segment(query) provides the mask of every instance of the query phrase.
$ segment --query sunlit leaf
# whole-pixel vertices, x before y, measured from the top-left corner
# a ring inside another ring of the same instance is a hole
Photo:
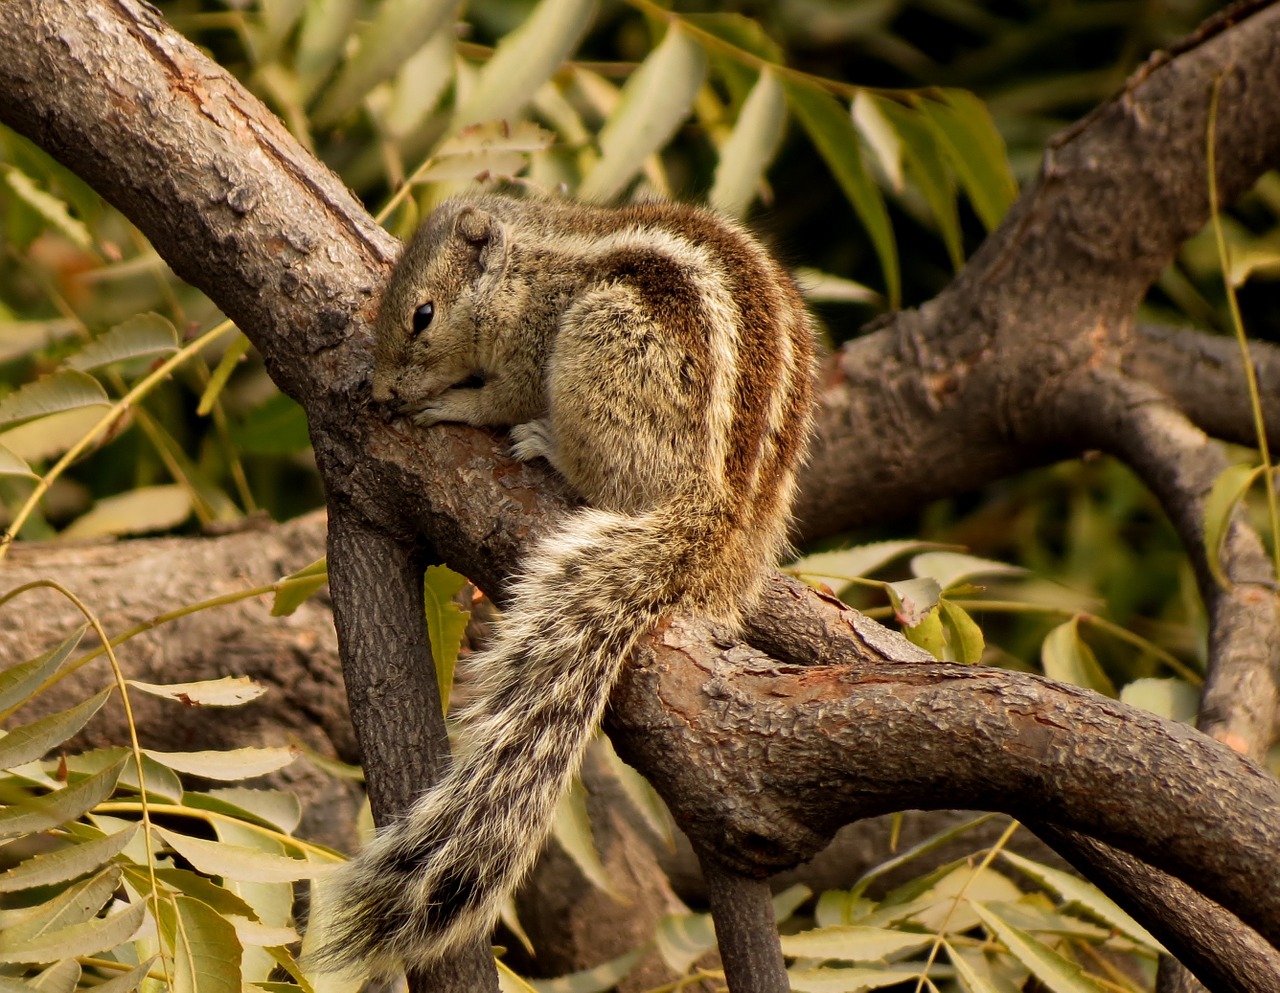
[[[29,988],[40,993],[73,993],[77,988],[82,975],[82,970],[78,962],[73,958],[66,958],[49,967],[30,980]]]
[[[872,962],[925,946],[934,940],[932,935],[914,934],[890,929],[843,925],[824,927],[781,936],[783,954],[793,957],[820,959],[835,959],[856,962]]]
[[[58,890],[53,897],[42,903],[6,913],[5,927],[0,932],[0,952],[26,948],[29,943],[49,934],[92,920],[112,898],[119,886],[122,872],[118,865],[109,865],[92,877]],[[55,953],[52,957],[29,959],[24,961],[54,961],[64,956]]]
[[[111,835],[62,847],[53,851],[41,853],[28,858],[0,874],[0,892],[9,892],[73,879],[96,870],[124,849],[136,833],[136,828],[130,828]]]
[[[800,289],[806,300],[812,303],[843,303],[878,304],[882,302],[881,295],[869,287],[855,281],[808,267],[796,267],[793,272]]]
[[[444,711],[448,711],[455,667],[464,633],[471,613],[464,610],[453,599],[467,583],[466,578],[444,566],[429,566],[424,573],[424,605],[432,654]]]
[[[149,972],[154,959],[150,959],[137,966],[92,987],[93,993],[131,993],[138,988]]]
[[[911,563],[911,570],[914,576],[933,578],[944,592],[973,577],[994,575],[1005,576],[1025,576],[1029,572],[1024,568],[1002,562],[950,551],[934,551],[915,556]]]
[[[210,810],[215,805],[220,809],[232,811],[257,818],[287,833],[291,833],[299,824],[302,812],[301,803],[297,795],[291,791],[237,787],[215,788],[199,794],[189,794],[186,800],[188,805],[210,804]]]
[[[6,362],[14,358],[33,354],[60,340],[73,336],[79,332],[81,325],[76,321],[68,319],[20,320],[5,320],[0,309],[0,362]]]
[[[157,908],[160,930],[173,955],[173,978],[172,993],[241,993],[241,962],[243,951],[232,924],[215,911],[200,901],[187,896],[180,895],[168,900],[160,901]]]
[[[64,761],[70,771],[83,774],[95,774],[117,763],[125,764],[119,778],[120,786],[135,790],[141,790],[136,762],[130,749],[117,746],[100,749],[95,749],[66,757]],[[179,802],[184,794],[181,783],[174,772],[143,753],[142,763],[147,793],[153,798]]]
[[[913,624],[904,624],[902,632],[909,641],[926,651],[936,659],[946,660],[946,643],[944,626],[937,605],[921,616]]]
[[[1111,697],[1117,696],[1114,684],[1102,669],[1092,649],[1080,637],[1077,619],[1074,617],[1055,628],[1047,635],[1042,646],[1041,658],[1044,671],[1050,678],[1088,688]]]
[[[876,97],[861,88],[855,95],[851,105],[852,121],[873,152],[892,189],[900,193],[904,187],[902,142],[893,125],[880,108]]]
[[[113,327],[90,342],[66,360],[67,368],[84,371],[127,360],[169,354],[177,350],[179,346],[178,334],[171,322],[157,313],[147,313],[133,317]]]
[[[784,133],[787,113],[785,93],[776,75],[768,66],[761,71],[741,109],[728,140],[720,147],[713,185],[708,198],[714,208],[731,216],[743,216],[764,181],[765,172],[776,154]]]
[[[476,83],[457,112],[456,125],[463,126],[500,118],[508,118],[525,105],[536,91],[573,52],[582,36],[594,20],[596,0],[541,0],[520,24],[499,42],[492,57],[481,69]]]
[[[79,539],[109,535],[136,534],[167,530],[183,522],[192,514],[192,495],[186,487],[176,484],[140,487],[97,501],[89,511],[75,520],[61,532],[61,537],[68,539]]]
[[[342,65],[336,79],[325,91],[313,115],[316,125],[326,126],[334,123],[356,108],[360,101],[375,85],[387,79],[453,16],[459,0],[388,0],[377,8],[374,19],[360,31],[356,53]]]
[[[247,882],[278,883],[314,878],[327,872],[332,867],[282,855],[273,854],[238,845],[198,838],[157,827],[155,830],[164,842],[201,872]]]
[[[80,442],[87,434],[95,429],[109,409],[101,403],[60,412],[37,418],[0,432],[0,444],[16,456],[29,462],[52,458],[61,454]]]
[[[645,950],[637,948],[627,952],[596,967],[551,979],[530,981],[529,985],[539,993],[603,993],[614,988],[634,968]]]
[[[0,672],[0,711],[6,710],[29,696],[37,686],[55,671],[78,645],[88,628],[88,624],[82,624],[68,635],[59,645],[35,658],[9,667]]]
[[[831,95],[804,82],[788,81],[785,85],[789,101],[809,136],[860,219],[876,251],[884,274],[889,305],[895,309],[900,306],[901,286],[898,258],[893,232],[881,192],[867,170],[852,122],[840,103]]]
[[[58,712],[12,729],[0,739],[0,769],[8,769],[39,758],[78,732],[101,707],[113,691],[109,687],[92,697],[64,711]]]
[[[623,899],[610,877],[595,846],[586,803],[586,793],[580,781],[575,778],[573,785],[561,798],[557,808],[552,832],[555,839],[570,857],[588,882],[615,899]]]
[[[247,337],[239,332],[228,346],[218,364],[210,375],[209,381],[206,385],[196,409],[197,415],[203,417],[209,414],[235,368],[240,364],[251,345]]]
[[[19,476],[31,478],[38,478],[25,459],[4,445],[0,445],[0,476]]]
[[[965,664],[973,664],[980,661],[985,645],[985,641],[981,628],[965,610],[953,602],[943,599],[940,603],[942,622],[947,635],[947,642],[952,648],[955,661]]]
[[[1223,470],[1215,480],[1204,505],[1204,538],[1207,563],[1213,575],[1223,589],[1230,584],[1221,564],[1221,549],[1234,509],[1254,480],[1262,472],[1262,468],[1243,464],[1231,466]]]
[[[45,962],[66,957],[85,956],[118,946],[131,939],[141,927],[147,906],[139,901],[123,910],[105,917],[66,927],[39,937],[23,941],[16,947],[10,947],[9,932],[0,937],[0,962]]]
[[[702,48],[674,23],[660,45],[649,55],[623,88],[620,102],[601,130],[599,137],[601,155],[580,186],[579,194],[583,199],[605,201],[617,195],[640,170],[646,157],[664,145],[687,117],[706,70],[706,56]]]
[[[53,414],[86,407],[107,407],[111,403],[104,389],[93,377],[76,370],[62,370],[27,384],[0,400],[0,426],[14,425]]]
[[[129,685],[151,695],[171,699],[184,705],[197,706],[238,706],[258,698],[267,692],[267,687],[248,676],[226,676],[222,678],[182,683],[158,684],[132,679],[126,680]]]
[[[958,271],[964,260],[963,243],[957,206],[955,184],[952,173],[945,167],[943,150],[938,146],[933,130],[920,113],[897,102],[877,99],[879,109],[891,120],[902,139],[902,151],[906,179],[922,196],[937,225],[953,267]]]
[[[948,547],[934,543],[911,540],[894,540],[877,542],[834,551],[818,553],[804,557],[788,567],[788,571],[810,578],[826,581],[838,589],[844,586],[852,579],[866,576],[902,556],[915,552]]]
[[[358,0],[308,0],[298,33],[293,60],[298,77],[300,96],[310,96],[338,61],[351,38],[351,32],[358,10]]]
[[[382,113],[382,127],[392,140],[405,140],[422,128],[431,126],[434,122],[429,116],[454,78],[455,31],[452,22],[446,22],[410,58],[405,61],[395,75],[388,104]]]
[[[1007,923],[992,908],[977,904],[974,909],[982,921],[1016,958],[1026,966],[1038,980],[1054,993],[1104,993],[1104,988],[1084,974],[1080,967],[1031,935]]]
[[[509,124],[503,120],[470,126],[451,138],[433,155],[432,163],[417,176],[421,182],[468,181],[487,176],[514,176],[527,165],[530,153],[547,149],[555,139],[555,135],[526,120]]]
[[[963,953],[944,942],[943,946],[964,988],[965,993],[1001,993],[998,989],[986,978],[978,972]]]
[[[1001,849],[1000,857],[1057,895],[1068,904],[1077,906],[1095,919],[1120,932],[1148,948],[1161,950],[1159,943],[1129,915],[1093,885],[1070,873],[1031,860],[1006,849]]]
[[[936,581],[928,576],[916,579],[886,584],[885,588],[889,595],[895,614],[903,625],[909,628],[919,625],[938,604],[942,589]]]
[[[853,967],[855,968],[821,968],[789,969],[787,974],[793,991],[797,993],[854,993],[887,987],[917,979],[920,975],[920,970]]]
[[[656,948],[665,964],[676,974],[681,975],[687,971],[693,962],[715,946],[715,937],[710,915],[705,913],[668,915],[660,919],[654,937]]]
[[[31,797],[20,803],[14,803],[0,811],[0,838],[33,833],[76,820],[110,796],[120,778],[125,763],[123,759],[82,781],[44,795]]]
[[[187,752],[175,752],[144,749],[144,753],[163,765],[176,771],[222,781],[233,781],[267,774],[278,770],[292,763],[300,753],[293,746],[272,746],[268,747],[245,747],[236,749]]]

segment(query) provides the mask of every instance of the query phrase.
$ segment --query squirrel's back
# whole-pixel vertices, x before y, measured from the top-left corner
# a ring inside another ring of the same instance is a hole
[[[693,612],[734,626],[785,547],[790,508],[810,429],[813,382],[813,334],[808,316],[790,275],[741,227],[700,208],[668,203],[644,203],[614,208],[488,195],[450,200],[435,211],[404,253],[387,287],[379,320],[374,396],[427,424],[450,421],[510,427],[519,458],[545,457],[589,503],[534,547],[522,564],[498,636],[474,663],[478,693],[465,716],[468,743],[446,778],[422,796],[406,819],[391,826],[338,876],[338,895],[320,921],[324,964],[362,961],[379,971],[428,962],[488,928],[541,847],[556,805],[602,715],[618,673],[640,638],[666,615]]]

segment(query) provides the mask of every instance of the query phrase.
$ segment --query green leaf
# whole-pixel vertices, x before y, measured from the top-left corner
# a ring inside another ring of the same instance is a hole
[[[67,710],[52,714],[16,728],[0,739],[0,769],[10,769],[41,757],[54,747],[62,743],[79,731],[107,700],[113,690],[109,688]]]
[[[975,911],[994,936],[1004,943],[1009,952],[1027,967],[1038,980],[1054,993],[1104,993],[1103,988],[1083,973],[1079,966],[1029,934],[1009,924],[990,908],[979,904],[973,904]]]
[[[607,872],[594,843],[586,802],[586,792],[579,779],[575,778],[571,787],[561,798],[556,810],[552,833],[558,843],[582,873],[587,881],[616,900],[623,899]]]
[[[0,400],[0,426],[13,425],[55,414],[87,407],[109,407],[110,399],[98,381],[85,373],[75,370],[62,370],[27,384]]]
[[[201,418],[209,414],[235,368],[240,364],[251,345],[247,337],[240,332],[227,348],[218,364],[210,376],[209,381],[202,393],[196,412]]]
[[[152,958],[131,969],[92,987],[92,993],[131,993],[139,987],[151,968],[154,958]]]
[[[983,102],[967,91],[949,89],[941,91],[942,101],[919,99],[916,104],[946,151],[979,217],[989,232],[995,228],[1017,196],[1017,186],[1010,170],[1005,146]]]
[[[234,444],[242,453],[257,455],[287,455],[304,451],[311,445],[304,411],[295,401],[280,393],[275,393],[267,400],[249,412],[243,422],[231,426],[229,433]]]
[[[1000,857],[1052,892],[1069,905],[1075,905],[1097,920],[1150,949],[1162,951],[1160,943],[1129,915],[1093,885],[1070,873],[1044,865],[1002,848]]]
[[[804,82],[788,81],[784,84],[793,109],[860,219],[877,253],[885,279],[890,309],[898,309],[901,299],[900,274],[894,236],[882,195],[863,162],[861,149],[849,115],[833,96]]]
[[[424,578],[424,602],[429,639],[444,711],[448,710],[456,663],[470,614],[457,604],[454,598],[467,582],[466,578],[444,566],[428,566]]]
[[[921,974],[920,969],[854,968],[825,968],[789,969],[787,974],[793,991],[797,993],[854,993],[881,988],[918,979]]]
[[[296,611],[299,606],[328,582],[327,567],[327,559],[323,557],[285,577],[275,583],[271,616],[275,617],[289,615]]]
[[[4,445],[0,445],[0,476],[19,476],[33,478],[38,478],[37,474],[33,471],[25,459]]]
[[[231,781],[255,777],[276,771],[292,763],[300,753],[293,746],[272,746],[268,747],[245,747],[237,749],[188,752],[165,752],[144,748],[143,753],[166,767],[180,772],[222,781]]]
[[[662,42],[645,60],[624,86],[619,103],[602,128],[599,137],[601,154],[579,188],[579,196],[587,200],[606,201],[615,197],[640,170],[645,159],[664,145],[687,117],[705,75],[707,62],[704,50],[676,24],[672,24]]]
[[[341,57],[350,39],[358,10],[358,0],[309,0],[301,23],[293,59],[300,94],[311,95]]]
[[[911,540],[894,540],[871,543],[834,551],[818,553],[804,557],[788,567],[787,571],[808,578],[827,582],[836,589],[842,588],[853,579],[866,576],[903,555],[919,551],[949,547],[934,543]]]
[[[11,666],[0,672],[0,711],[7,710],[33,693],[36,687],[55,671],[78,645],[88,628],[88,624],[82,624],[53,649],[31,660]]]
[[[76,820],[111,796],[125,764],[122,760],[79,782],[38,797],[34,796],[0,810],[0,838],[37,832]]]
[[[416,179],[421,182],[471,181],[490,176],[514,176],[528,165],[531,153],[546,150],[555,140],[554,134],[529,121],[518,121],[512,124],[502,121],[491,121],[467,127],[447,140],[433,156],[431,164],[418,173]]]
[[[919,112],[902,104],[876,97],[877,105],[892,122],[901,138],[906,178],[920,193],[934,218],[954,269],[959,270],[964,260],[963,241],[956,201],[955,181],[944,165],[944,155],[935,138],[933,130]]]
[[[81,968],[75,959],[64,959],[49,967],[31,980],[30,988],[42,993],[74,993],[82,976]]]
[[[256,918],[256,913],[244,899],[227,887],[187,869],[165,867],[155,870],[162,894],[167,890],[186,895],[204,903],[224,916],[238,915],[248,918]],[[127,866],[125,870],[126,879],[141,892],[148,892],[150,888],[149,875],[144,866]]]
[[[1261,474],[1263,468],[1246,465],[1235,465],[1227,468],[1216,478],[1204,505],[1204,530],[1205,552],[1210,571],[1221,587],[1229,587],[1229,581],[1222,568],[1221,561],[1221,549],[1235,507],[1256,478]]]
[[[529,981],[529,985],[539,993],[603,993],[616,987],[631,971],[643,955],[644,949],[638,947],[596,967],[551,979]]]
[[[92,840],[68,844],[56,850],[35,855],[0,874],[0,892],[11,892],[73,879],[98,869],[125,848],[136,834],[136,827]]]
[[[191,682],[166,684],[156,684],[133,679],[127,680],[128,685],[150,695],[170,699],[188,706],[206,706],[229,707],[238,706],[259,698],[267,692],[267,687],[248,676],[226,676],[221,678]]]
[[[1041,658],[1044,671],[1050,678],[1088,688],[1113,698],[1117,695],[1114,685],[1099,664],[1093,651],[1080,637],[1077,617],[1073,618],[1054,628],[1046,637],[1042,646]]]
[[[935,579],[924,577],[884,585],[890,598],[893,609],[899,621],[908,629],[916,627],[926,620],[927,616],[933,612],[937,606],[941,595],[941,588]],[[937,634],[941,634],[940,621]]]
[[[708,200],[714,208],[730,216],[742,217],[763,183],[766,170],[775,157],[784,133],[787,114],[785,92],[775,73],[767,65],[760,73],[741,109],[730,136],[720,148],[713,185]]]
[[[793,274],[804,297],[809,303],[852,303],[880,305],[883,297],[872,289],[858,282],[809,267],[795,267]]]
[[[69,926],[35,938],[17,943],[17,947],[10,947],[10,934],[0,935],[0,962],[44,962],[69,957],[85,956],[116,947],[131,939],[139,930],[145,916],[146,904],[138,902],[121,911],[108,916]]]
[[[117,762],[124,762],[124,767],[119,779],[119,786],[134,790],[141,790],[137,767],[131,749],[117,746],[103,749],[97,749],[65,757],[69,771],[85,774],[97,773]],[[179,802],[183,796],[182,784],[174,772],[143,754],[142,764],[147,793],[151,798]]]
[[[832,959],[856,962],[872,962],[928,945],[934,940],[934,935],[914,934],[891,929],[844,925],[818,928],[781,937],[783,954],[791,957],[821,959]]]
[[[904,625],[902,632],[909,641],[928,652],[937,660],[944,660],[946,656],[946,645],[945,634],[939,611],[936,606],[920,618],[915,624]]]
[[[1147,710],[1167,719],[1193,724],[1199,711],[1200,691],[1186,681],[1176,678],[1141,678],[1128,683],[1121,689],[1120,700],[1124,703]]]
[[[81,326],[78,321],[66,319],[12,320],[9,312],[0,304],[0,362],[6,362],[15,358],[32,355],[47,348],[55,342],[78,334]]]
[[[874,866],[858,879],[849,895],[859,897],[873,881],[895,870],[922,855],[929,854],[949,845],[963,834],[984,824],[998,815],[986,813],[970,819],[956,823],[924,839],[910,848]],[[847,921],[825,921],[819,916],[819,924],[842,922]]]
[[[981,628],[965,610],[953,602],[943,599],[940,603],[943,624],[947,637],[947,643],[953,649],[954,660],[964,664],[974,664],[980,661],[984,649],[985,643]]]
[[[1028,574],[1027,569],[1006,563],[950,551],[927,552],[913,558],[910,566],[914,576],[933,578],[944,592],[973,577],[985,575],[1024,576]]]
[[[167,354],[177,351],[179,344],[178,334],[171,322],[157,313],[147,313],[136,316],[116,325],[69,357],[65,363],[68,368],[84,371],[127,360]]]
[[[193,837],[162,828],[153,828],[162,840],[200,872],[245,882],[276,883],[315,878],[323,875],[330,870],[330,866],[261,851],[244,846]]]
[[[594,19],[597,6],[595,0],[542,0],[520,24],[499,42],[492,57],[481,69],[475,84],[455,115],[455,126],[464,126],[494,119],[509,118],[526,105],[533,95],[569,57]]]
[[[900,193],[904,186],[902,141],[892,123],[881,109],[876,97],[865,90],[858,90],[852,102],[851,115],[854,126],[873,152],[892,189]]]
[[[374,18],[360,33],[357,51],[342,67],[335,81],[325,92],[312,116],[317,127],[332,125],[355,109],[367,93],[379,83],[391,77],[401,65],[435,34],[454,14],[459,0],[386,0],[377,10]]]
[[[948,943],[944,942],[943,946],[962,983],[966,993],[1001,993],[992,983],[978,972],[965,955],[954,948]]]
[[[161,900],[158,905],[158,921],[161,933],[173,956],[173,980],[172,993],[241,993],[241,963],[243,951],[232,924],[203,902],[181,894],[171,900]]]
[[[696,960],[715,946],[715,937],[710,915],[705,913],[667,915],[660,919],[654,936],[655,946],[665,964],[678,975],[683,975]]]
[[[14,166],[3,165],[4,180],[18,198],[81,249],[88,250],[93,247],[93,238],[85,224],[72,216],[66,202],[40,188],[35,180]]]
[[[190,489],[178,484],[141,487],[97,501],[89,511],[75,520],[61,532],[61,537],[70,539],[143,533],[168,530],[184,522],[192,514],[192,501]]]
[[[93,919],[118,889],[122,872],[118,865],[110,865],[92,877],[60,890],[50,899],[38,905],[5,912],[5,926],[0,937],[0,950],[25,947],[29,941]],[[60,956],[42,961],[54,961]]]
[[[296,794],[290,791],[239,787],[213,789],[206,792],[188,794],[183,798],[186,805],[220,810],[233,813],[242,818],[255,818],[286,833],[294,831],[301,820],[301,804]]]
[[[18,458],[31,462],[55,457],[82,441],[87,434],[97,431],[108,410],[104,405],[94,404],[39,417],[0,432],[0,444]]]

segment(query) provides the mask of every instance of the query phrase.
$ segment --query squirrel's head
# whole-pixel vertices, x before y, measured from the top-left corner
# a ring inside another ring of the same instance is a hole
[[[478,363],[483,346],[487,313],[486,303],[500,282],[510,254],[507,225],[479,199],[449,200],[436,209],[411,240],[394,269],[385,290],[376,324],[376,347],[372,397],[409,414],[448,389],[484,375]]]

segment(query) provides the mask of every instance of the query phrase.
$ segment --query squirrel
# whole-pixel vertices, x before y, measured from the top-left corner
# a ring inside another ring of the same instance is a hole
[[[531,866],[549,832],[557,801],[567,788],[603,714],[617,676],[641,638],[666,616],[687,612],[735,630],[785,548],[796,479],[811,431],[815,332],[791,275],[745,229],[705,209],[665,201],[601,207],[550,199],[475,194],[446,201],[432,212],[393,268],[377,318],[372,398],[425,427],[446,421],[510,429],[516,459],[545,459],[587,503],[528,553],[493,643],[473,659],[478,692],[462,715],[466,744],[447,775],[418,799],[406,817],[386,827],[337,877],[318,919],[321,968],[360,967],[378,977],[428,964],[493,927],[503,904]]]

